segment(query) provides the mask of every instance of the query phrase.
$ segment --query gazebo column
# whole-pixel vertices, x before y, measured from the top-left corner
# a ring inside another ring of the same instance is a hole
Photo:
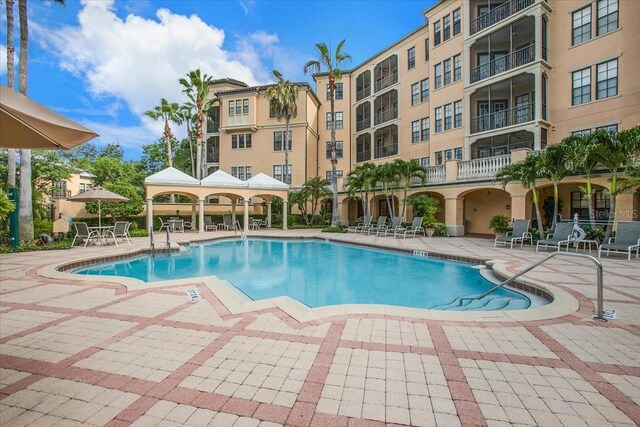
[[[204,233],[205,231],[204,218],[204,199],[199,199],[198,202],[199,206],[198,211],[198,229],[199,233]],[[195,219],[195,213],[191,216]]]
[[[288,230],[288,226],[287,222],[288,218],[288,200],[283,200],[283,230]]]
[[[153,228],[153,199],[149,197],[146,201],[147,205],[146,207],[147,219],[147,231],[148,231]]]
[[[196,200],[192,200],[192,206],[191,219],[191,223],[192,225],[191,230],[194,231],[196,230]],[[202,211],[202,209],[199,210]]]
[[[272,203],[270,199],[267,204],[267,228],[271,228],[272,222]]]
[[[232,220],[232,224],[235,224],[236,222],[236,201],[235,199],[231,201],[231,210]]]
[[[244,209],[243,224],[243,228],[245,233],[249,231],[249,199],[245,198],[244,201]]]

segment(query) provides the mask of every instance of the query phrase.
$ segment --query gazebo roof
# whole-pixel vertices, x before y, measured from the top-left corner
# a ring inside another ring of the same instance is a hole
[[[245,188],[247,187],[247,183],[221,170],[218,170],[213,173],[200,181],[200,185],[208,187],[232,187],[236,188],[240,187]]]
[[[250,188],[278,189],[285,190],[290,186],[263,173],[258,173],[258,174],[249,179],[245,181]]]
[[[194,186],[200,186],[200,181],[173,167],[169,167],[154,174],[144,179],[145,184],[179,185]]]

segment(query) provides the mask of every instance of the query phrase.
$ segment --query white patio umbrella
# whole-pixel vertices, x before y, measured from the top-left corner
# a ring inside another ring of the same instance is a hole
[[[101,201],[110,202],[122,202],[130,200],[125,197],[105,189],[100,186],[96,186],[90,190],[81,193],[68,199],[68,200],[72,201],[83,202],[93,202],[97,201],[99,210],[98,214],[99,218],[99,227],[101,227]]]

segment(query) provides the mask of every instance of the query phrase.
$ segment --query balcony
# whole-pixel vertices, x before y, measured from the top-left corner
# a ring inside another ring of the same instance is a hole
[[[471,71],[471,83],[475,83],[482,80],[532,62],[535,60],[535,46],[533,44],[513,52],[507,55],[493,60],[487,63],[474,68]]]
[[[371,95],[371,87],[369,86],[361,90],[357,91],[356,96],[356,101],[359,101]]]
[[[442,165],[438,165],[426,167],[426,177],[425,184],[441,183],[446,181],[446,173],[445,166],[443,163]],[[416,178],[412,178],[410,182],[412,186],[421,186],[422,184],[420,179]]]
[[[375,147],[374,156],[376,159],[396,155],[398,154],[398,145],[399,144],[395,143],[394,144],[379,146]]]
[[[384,111],[375,115],[374,123],[377,125],[398,118],[398,108],[394,108],[388,111]]]
[[[371,95],[371,70],[366,70],[358,75],[356,79],[356,101],[359,101]]]
[[[514,125],[526,123],[535,119],[535,105],[532,101],[532,103],[523,104],[510,109],[506,109],[475,117],[471,119],[471,134],[498,129]]]
[[[391,75],[376,81],[375,86],[375,92],[377,92],[386,88],[398,82],[398,75],[399,74],[395,73]]]
[[[470,34],[473,35],[501,21],[502,21],[532,5],[536,0],[509,0],[507,1],[472,20],[470,24]]]
[[[495,177],[496,173],[506,166],[511,164],[511,154],[498,156],[483,158],[466,161],[462,161],[458,162],[458,170],[457,174],[458,180],[469,180]]]
[[[356,162],[360,163],[361,162],[365,162],[371,160],[371,150],[365,150],[363,151],[358,151],[356,154]]]
[[[398,60],[397,55],[392,55],[381,62],[374,68],[374,78],[375,82],[374,87],[374,92],[377,92],[386,88],[398,82]]]
[[[361,131],[367,129],[371,126],[371,120],[370,118],[366,118],[366,119],[361,120],[356,123],[356,131]]]

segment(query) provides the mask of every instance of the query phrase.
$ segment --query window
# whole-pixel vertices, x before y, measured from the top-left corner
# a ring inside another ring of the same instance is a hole
[[[343,176],[343,170],[336,170],[336,178],[342,178]],[[327,180],[331,180],[332,178],[332,171],[326,171],[326,178]]]
[[[591,85],[590,81],[591,77],[591,68],[586,68],[572,73],[572,105],[579,105],[591,101]]]
[[[572,13],[572,45],[578,44],[588,40],[591,38],[591,7],[590,5],[577,11]]]
[[[243,102],[243,109],[242,113],[246,115],[247,114],[249,113],[249,101],[248,99],[244,99]]]
[[[444,129],[447,130],[451,129],[452,125],[452,105],[447,103],[444,107],[444,117],[445,115]]]
[[[419,142],[420,138],[420,121],[413,121],[411,125],[412,133],[411,132],[412,138],[412,143],[414,144]]]
[[[269,117],[270,119],[277,118],[276,110],[274,107],[270,102],[269,105]]]
[[[596,130],[603,130],[611,132],[617,132],[618,130],[618,125],[616,124],[611,124],[613,125],[609,125],[596,128]]]
[[[343,83],[335,83],[335,100],[339,100],[343,99]],[[326,91],[326,99],[329,100],[331,99],[330,89],[330,85],[328,83],[326,86],[327,93]]]
[[[455,159],[460,160],[462,160],[462,149],[460,146],[459,148],[455,148],[454,152],[455,158]]]
[[[415,83],[411,85],[411,105],[414,106],[418,104],[419,102],[419,97],[420,93],[419,83]]]
[[[618,28],[618,0],[599,0],[597,4],[597,36],[602,35],[612,31]]]
[[[440,44],[441,42],[441,25],[439,21],[434,23],[434,46],[436,46]]]
[[[448,15],[444,17],[443,18],[443,41],[447,41],[450,37],[450,16]]]
[[[252,167],[250,166],[232,166],[231,169],[231,175],[241,180],[251,179],[252,175]]]
[[[252,148],[252,134],[232,134],[232,149],[237,149]]]
[[[426,102],[429,98],[429,79],[425,79],[420,82],[421,84],[420,101],[422,102]]]
[[[437,89],[441,87],[442,81],[442,65],[441,63],[434,65],[435,85],[435,89]]]
[[[455,56],[454,55],[453,60],[454,74],[453,78],[453,82],[461,80],[461,55],[459,54]]]
[[[574,136],[579,136],[592,134],[590,129],[583,129],[585,130],[580,130],[571,132],[571,135]]]
[[[420,163],[422,167],[429,167],[430,162],[430,158],[427,156],[428,157],[423,157],[420,159]]]
[[[580,220],[589,220],[589,206],[587,196],[583,191],[576,191],[571,193],[571,214],[572,218],[577,213]],[[598,220],[609,219],[610,203],[610,196],[601,190],[600,191],[596,191],[593,199],[595,219]]]
[[[79,188],[79,193],[82,193],[88,191],[92,189],[92,184],[90,183],[80,183]],[[64,189],[65,187],[66,189],[66,182],[64,181],[62,181]],[[63,195],[63,197],[66,197],[66,195]]]
[[[451,61],[452,60],[448,59],[444,61],[443,60],[444,76],[444,85],[447,85],[451,83]]]
[[[429,38],[425,39],[425,61],[428,61],[429,59]]]
[[[336,141],[336,158],[343,158],[343,141]],[[327,159],[331,159],[331,142],[329,141],[327,142],[326,143],[326,157]]]
[[[459,8],[453,11],[453,36],[460,34],[461,30],[461,15],[460,8]]]
[[[412,48],[408,49],[408,68],[409,70],[414,68],[415,66],[415,47],[410,47]]]
[[[235,108],[235,101],[229,101],[228,114],[230,116],[234,116]]]
[[[439,151],[435,153],[436,155],[436,165],[442,165],[443,161],[443,156],[442,151]]]
[[[285,169],[285,165],[274,165],[273,168],[273,178],[286,183],[290,184],[291,182],[291,176],[292,166],[293,165],[289,164],[287,170],[288,168],[288,172],[287,177],[283,177],[283,172]]]
[[[596,78],[597,86],[597,92],[596,99],[603,99],[617,95],[618,91],[617,75],[618,69],[618,61],[616,59],[597,65],[597,74]]]
[[[284,131],[275,131],[274,134],[274,151],[282,151],[284,148],[283,140],[285,133]],[[288,146],[288,150],[292,150],[292,133],[293,132],[289,131]]]
[[[343,112],[336,112],[335,115],[336,118],[335,129],[342,129],[343,127]],[[330,113],[326,113],[326,129],[330,130],[332,127],[332,122],[331,113],[329,112]]]
[[[242,101],[240,100],[236,100],[235,107],[235,114],[237,115],[241,115],[242,113]]]
[[[427,141],[429,140],[430,130],[430,121],[429,116],[425,118],[421,119],[421,140],[423,141]]]
[[[462,101],[460,100],[454,102],[454,128],[458,128],[462,126]]]
[[[442,107],[437,107],[435,110],[435,132],[438,133],[442,131]]]
[[[447,149],[446,151],[445,149],[445,160],[447,161],[452,160],[453,156],[452,150],[451,149]]]

